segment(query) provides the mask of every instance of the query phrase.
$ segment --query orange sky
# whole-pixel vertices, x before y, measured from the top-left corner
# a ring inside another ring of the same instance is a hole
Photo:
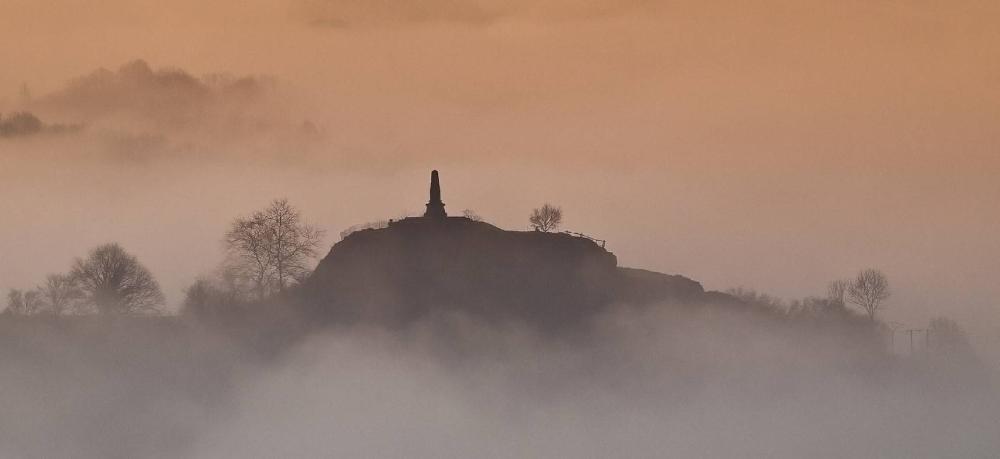
[[[822,292],[825,281],[871,265],[882,267],[895,285],[889,318],[917,325],[938,311],[955,317],[986,339],[1000,339],[1000,241],[1000,184],[1000,4],[994,1],[701,2],[641,0],[622,1],[432,0],[391,3],[350,0],[153,1],[5,0],[0,8],[0,98],[0,112],[15,109],[22,81],[37,99],[65,87],[69,79],[141,58],[154,67],[175,67],[194,74],[272,75],[282,87],[282,101],[261,106],[271,124],[294,126],[308,119],[322,130],[322,139],[305,143],[269,131],[249,140],[229,133],[226,123],[203,129],[165,127],[122,117],[80,119],[49,111],[47,122],[88,123],[82,138],[0,140],[0,288],[25,287],[105,239],[121,240],[160,276],[171,302],[192,278],[218,261],[218,241],[229,218],[286,195],[335,237],[342,227],[421,208],[428,169],[440,168],[449,211],[472,207],[504,228],[521,227],[530,208],[548,200],[565,206],[568,228],[605,237],[623,264],[686,274],[716,289],[742,285],[788,297]],[[109,136],[129,150],[147,148],[131,139],[159,139],[169,153],[136,162],[107,152]]]

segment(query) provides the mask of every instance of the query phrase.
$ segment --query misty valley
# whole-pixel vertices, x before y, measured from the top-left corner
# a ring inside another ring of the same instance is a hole
[[[1000,458],[1000,130],[1000,2],[993,0],[835,2],[652,0],[100,0],[1,0],[0,10],[0,243],[0,459],[484,458],[877,459]]]
[[[998,404],[990,374],[956,321],[940,316],[915,334],[880,320],[880,307],[890,294],[887,275],[876,269],[863,269],[853,278],[832,281],[824,294],[790,302],[750,290],[706,291],[697,280],[620,266],[604,242],[579,233],[561,232],[562,208],[547,204],[532,211],[529,231],[502,230],[471,211],[452,217],[445,210],[438,173],[434,171],[425,213],[351,227],[313,269],[325,231],[308,223],[287,199],[274,200],[266,209],[234,219],[223,238],[225,251],[220,267],[189,285],[180,311],[170,313],[154,274],[116,242],[102,245],[74,262],[68,272],[49,275],[36,289],[10,289],[0,322],[1,452],[4,457],[663,457],[931,457],[948,456],[953,441],[961,441],[969,457],[987,457],[995,451]],[[903,446],[886,447],[913,432]]]

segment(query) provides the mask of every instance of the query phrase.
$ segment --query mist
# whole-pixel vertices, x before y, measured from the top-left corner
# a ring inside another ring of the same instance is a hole
[[[598,336],[583,343],[549,343],[512,329],[471,340],[484,347],[490,351],[468,352],[461,364],[442,362],[440,355],[456,351],[433,348],[457,344],[429,336],[416,340],[358,334],[339,338],[321,337],[305,344],[285,370],[266,377],[239,395],[246,410],[239,419],[203,441],[204,457],[219,457],[235,451],[246,454],[314,456],[371,454],[381,457],[609,457],[661,457],[666,454],[682,457],[941,457],[990,457],[998,448],[992,434],[999,411],[994,389],[979,385],[973,376],[943,377],[924,367],[892,375],[867,368],[844,350],[835,351],[770,334],[766,327],[728,319],[620,312],[600,320]]]
[[[40,320],[4,323],[1,453],[6,457],[300,457],[359,455],[379,457],[663,457],[845,457],[991,457],[998,447],[995,429],[1000,413],[995,383],[978,362],[943,354],[892,355],[878,351],[847,326],[807,327],[757,312],[668,304],[646,309],[615,307],[573,333],[554,336],[522,323],[487,323],[459,313],[430,317],[402,330],[368,326],[337,327],[312,333],[277,333],[275,324],[235,334],[232,325],[219,328],[174,319],[65,322]]]
[[[0,10],[0,59],[0,293],[33,289],[102,243],[117,242],[145,264],[167,298],[158,317],[0,316],[0,457],[18,457],[994,457],[997,445],[1000,344],[1000,213],[996,213],[1000,110],[1000,8],[989,1],[796,4],[780,0],[756,2],[422,0],[391,5],[353,0],[310,0],[198,2],[7,0]],[[564,229],[603,240],[621,265],[687,276],[711,291],[756,291],[774,295],[776,312],[758,314],[701,304],[615,305],[570,334],[553,334],[529,325],[444,313],[401,328],[343,323],[319,327],[287,308],[283,297],[255,306],[269,309],[218,323],[181,315],[186,294],[197,280],[216,275],[225,257],[223,238],[234,221],[284,197],[326,234],[319,251],[325,253],[348,227],[423,213],[428,170],[440,170],[449,214],[471,210],[502,230],[526,230],[530,211],[548,202],[565,209]],[[789,318],[791,305],[866,267],[879,267],[893,286],[872,334],[862,325],[809,325]],[[923,330],[936,317],[955,319],[972,347],[958,354],[926,352],[918,332],[912,351],[907,330]]]

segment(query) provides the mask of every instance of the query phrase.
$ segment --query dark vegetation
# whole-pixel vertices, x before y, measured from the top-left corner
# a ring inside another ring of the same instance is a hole
[[[79,125],[46,124],[34,114],[29,112],[13,112],[4,116],[0,113],[0,138],[10,138],[27,137],[42,134],[55,134],[76,131],[83,127]]]
[[[43,128],[43,123],[33,114],[26,112],[18,112],[10,114],[6,117],[0,116],[0,137],[6,137],[25,136],[35,134],[41,132]]]
[[[540,208],[534,209],[529,219],[530,227],[536,231],[549,232],[558,229],[562,223],[562,208],[546,203]]]
[[[26,292],[13,288],[8,294],[8,307],[4,312],[8,315],[26,316],[35,314],[62,315],[93,314],[112,315],[157,314],[164,303],[164,297],[157,282],[149,271],[133,256],[116,243],[110,243],[94,248],[86,258],[77,258],[67,274],[50,274],[43,284]]]

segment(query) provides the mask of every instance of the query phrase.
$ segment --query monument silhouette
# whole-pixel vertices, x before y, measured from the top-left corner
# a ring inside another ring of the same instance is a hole
[[[438,170],[432,170],[431,175],[430,194],[429,201],[426,205],[426,209],[424,217],[429,218],[446,218],[447,214],[444,208],[444,204],[441,200],[441,192]]]

